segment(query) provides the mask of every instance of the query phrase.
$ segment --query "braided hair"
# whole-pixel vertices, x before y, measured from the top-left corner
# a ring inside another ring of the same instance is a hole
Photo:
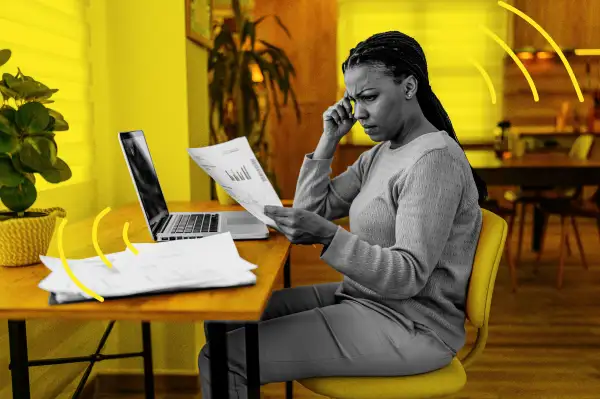
[[[414,38],[397,31],[390,31],[376,34],[361,42],[351,50],[349,55],[342,65],[343,72],[355,66],[368,64],[373,65],[384,64],[384,73],[393,78],[395,83],[400,83],[407,76],[412,75],[418,80],[417,100],[427,120],[434,125],[437,129],[446,131],[462,149],[462,146],[458,140],[448,115],[429,84],[427,62],[422,48]],[[485,200],[488,194],[486,184],[471,166],[472,173],[479,195],[479,202]]]

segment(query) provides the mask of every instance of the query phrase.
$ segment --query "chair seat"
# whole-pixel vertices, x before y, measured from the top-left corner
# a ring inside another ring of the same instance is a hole
[[[440,397],[456,393],[460,391],[466,383],[467,379],[465,371],[459,360],[455,357],[449,365],[441,369],[432,372],[410,376],[392,377],[334,377],[312,378],[297,381],[311,391],[318,394],[335,399],[420,399]]]

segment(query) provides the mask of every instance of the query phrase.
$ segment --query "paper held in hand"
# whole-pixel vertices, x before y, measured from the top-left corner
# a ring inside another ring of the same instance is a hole
[[[284,206],[283,205],[252,150],[246,137],[240,137],[224,143],[198,148],[189,148],[188,152],[192,159],[234,199],[250,213],[267,225],[279,230],[273,220],[264,214],[264,205]]]

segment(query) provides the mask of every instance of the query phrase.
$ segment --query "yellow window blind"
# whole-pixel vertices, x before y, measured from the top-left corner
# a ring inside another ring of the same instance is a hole
[[[30,76],[51,88],[60,90],[51,97],[56,102],[45,105],[63,114],[70,127],[68,131],[56,131],[56,140],[58,147],[58,154],[71,168],[73,175],[70,180],[57,184],[48,183],[40,176],[36,174],[36,187],[39,193],[57,187],[63,187],[88,182],[93,179],[92,166],[94,156],[92,130],[92,108],[90,99],[89,28],[85,15],[86,0],[2,0],[0,8],[0,49],[4,48],[12,50],[12,56],[9,62],[0,68],[0,74],[7,73],[16,75],[19,67],[25,75]]]
[[[423,48],[426,55],[431,85],[450,117],[457,135],[462,142],[491,140],[495,125],[502,117],[502,75],[504,54],[502,48],[480,29],[481,24],[506,41],[508,19],[506,11],[493,0],[392,0],[338,0],[339,8],[338,39],[338,82],[341,89],[344,85],[343,75],[339,66],[346,58],[351,48],[374,33],[390,30],[398,30],[415,38]],[[486,82],[471,60],[475,61],[485,69],[494,83],[497,101],[493,105]],[[368,144],[373,143],[357,123],[349,136],[352,142]]]

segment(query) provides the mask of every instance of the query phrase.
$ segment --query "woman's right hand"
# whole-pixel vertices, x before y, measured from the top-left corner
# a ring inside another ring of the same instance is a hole
[[[343,98],[335,104],[328,108],[323,114],[324,132],[323,134],[330,138],[338,141],[348,133],[356,122],[354,118],[350,101],[346,92]]]

